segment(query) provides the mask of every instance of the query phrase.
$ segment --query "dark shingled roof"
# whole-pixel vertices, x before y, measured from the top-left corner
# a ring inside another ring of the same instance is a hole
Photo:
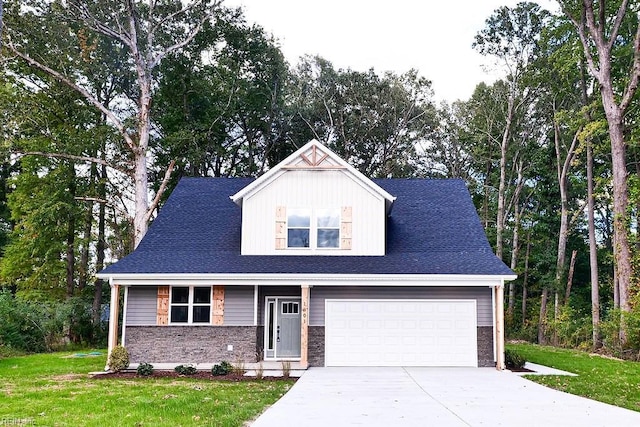
[[[388,220],[386,256],[244,256],[240,254],[241,232],[241,209],[228,198],[250,183],[253,179],[239,178],[183,178],[170,196],[136,250],[121,260],[103,270],[101,274],[150,273],[308,273],[333,274],[441,274],[508,275],[514,274],[492,251],[466,187],[462,180],[402,179],[382,179],[373,181],[396,198]]]

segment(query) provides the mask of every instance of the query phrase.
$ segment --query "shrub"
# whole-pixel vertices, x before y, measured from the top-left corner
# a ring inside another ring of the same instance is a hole
[[[258,367],[255,369],[255,373],[256,379],[262,379],[264,375],[264,367],[262,361],[261,361],[259,362],[258,363]]]
[[[504,354],[505,358],[505,364],[507,369],[522,369],[526,362],[525,358],[521,354],[514,350],[506,349]]]
[[[118,372],[125,369],[129,366],[129,356],[128,352],[125,347],[119,345],[114,348],[111,352],[108,363],[109,369],[115,372]]]
[[[152,375],[153,371],[153,365],[143,362],[144,363],[140,363],[136,370],[137,374],[137,375],[144,376],[148,376]]]
[[[219,364],[217,364],[213,366],[211,371],[212,375],[217,376],[222,376],[226,375],[230,372],[232,371],[233,367],[230,363],[226,361],[223,361]]]
[[[291,369],[291,362],[289,361],[283,361],[282,364],[282,371],[283,377],[287,379],[290,377]]]
[[[179,365],[174,368],[175,372],[176,372],[181,375],[194,375],[197,371],[195,367],[195,366],[188,364],[186,365]]]
[[[0,291],[0,344],[7,348],[6,352],[14,351],[21,352],[42,352],[48,350],[47,339],[48,332],[47,323],[48,314],[43,304],[36,304],[27,302],[17,298],[7,291]]]
[[[238,359],[233,365],[231,371],[232,373],[236,375],[241,376],[245,375],[247,371],[245,365],[244,361],[240,359]]]

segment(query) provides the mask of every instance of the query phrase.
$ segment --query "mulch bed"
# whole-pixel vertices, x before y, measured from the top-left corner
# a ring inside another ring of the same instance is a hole
[[[164,378],[191,378],[201,380],[230,381],[228,382],[257,381],[256,377],[249,376],[245,376],[238,374],[231,373],[223,376],[214,376],[208,371],[198,371],[192,375],[181,375],[174,371],[158,370],[154,370],[152,374],[148,376],[142,376],[133,371],[111,372],[92,376],[95,379],[141,379]],[[263,377],[260,381],[274,381],[284,379],[281,377]],[[290,377],[289,379],[297,380],[297,378]]]
[[[534,371],[523,367],[521,368],[506,368],[512,372],[527,373],[536,372]]]

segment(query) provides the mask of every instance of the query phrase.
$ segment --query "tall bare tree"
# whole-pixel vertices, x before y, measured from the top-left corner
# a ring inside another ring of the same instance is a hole
[[[496,220],[496,254],[499,258],[503,258],[504,244],[505,213],[508,162],[509,148],[513,141],[514,129],[517,115],[528,106],[532,90],[522,83],[527,67],[533,59],[536,53],[538,38],[549,13],[541,9],[539,5],[529,2],[521,2],[514,8],[502,7],[496,10],[486,21],[486,27],[477,34],[473,46],[480,54],[494,56],[507,71],[507,76],[505,80],[508,90],[507,102],[500,144],[500,178],[498,192],[498,204]]]
[[[608,127],[611,145],[613,185],[614,239],[614,256],[619,288],[620,308],[624,311],[630,311],[629,290],[631,278],[631,254],[626,221],[627,216],[628,196],[624,116],[636,92],[640,78],[640,27],[636,8],[631,8],[629,0],[622,0],[617,9],[612,10],[604,0],[583,0],[579,2],[567,0],[561,0],[560,4],[563,11],[574,25],[580,37],[589,71],[599,83],[601,96]],[[614,54],[621,34],[623,23],[635,32],[631,46],[634,57],[625,75],[615,76],[614,71],[616,58]],[[621,331],[621,341],[626,342],[624,326]]]
[[[220,8],[221,0],[196,0],[191,2],[176,0],[158,0],[136,1],[132,0],[88,2],[74,0],[49,2],[42,0],[33,2],[27,9],[14,8],[14,13],[19,15],[48,13],[59,14],[61,19],[69,22],[69,30],[79,45],[87,34],[126,51],[127,63],[119,65],[123,69],[132,68],[135,88],[134,100],[120,99],[110,104],[102,103],[86,78],[74,69],[57,68],[55,61],[49,62],[31,53],[29,39],[32,35],[18,25],[20,18],[11,21],[17,26],[7,26],[5,41],[9,50],[31,67],[45,73],[76,91],[92,106],[102,112],[110,123],[118,130],[124,142],[122,157],[128,159],[129,174],[133,182],[135,210],[133,216],[135,246],[147,232],[148,223],[160,199],[172,170],[173,162],[168,166],[162,183],[153,200],[149,202],[148,171],[149,142],[152,131],[151,107],[154,90],[154,73],[162,59],[188,45],[211,19]]]

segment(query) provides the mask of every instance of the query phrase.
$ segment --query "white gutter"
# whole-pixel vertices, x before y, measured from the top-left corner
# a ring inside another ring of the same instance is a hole
[[[98,278],[111,280],[115,283],[122,285],[169,285],[179,281],[188,281],[194,284],[219,284],[240,285],[254,285],[258,284],[267,285],[299,285],[301,281],[316,286],[354,285],[385,286],[494,286],[502,281],[514,280],[517,275],[471,275],[385,274],[313,274],[257,273],[219,274],[215,273],[200,274],[152,273],[140,274],[120,273],[118,274],[97,274]]]

